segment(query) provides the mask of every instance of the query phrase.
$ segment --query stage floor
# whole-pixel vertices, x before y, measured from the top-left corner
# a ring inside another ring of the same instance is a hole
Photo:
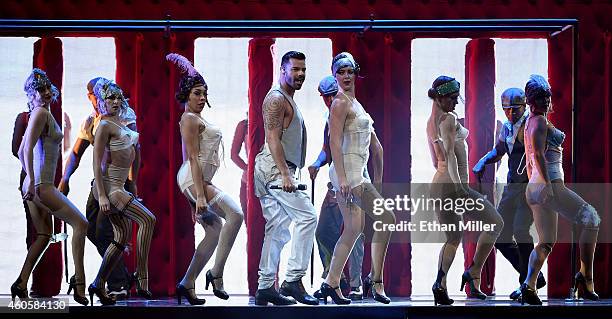
[[[543,299],[543,306],[524,306],[505,297],[489,297],[486,301],[467,299],[463,296],[451,296],[456,302],[451,306],[434,306],[432,296],[414,296],[410,298],[392,298],[392,304],[384,305],[369,299],[354,302],[347,306],[338,306],[330,302],[326,306],[322,303],[318,306],[308,306],[299,304],[290,306],[254,306],[254,298],[243,295],[232,295],[229,300],[222,300],[210,295],[199,295],[207,300],[204,306],[190,306],[183,298],[183,304],[179,306],[175,298],[161,298],[149,301],[137,298],[117,302],[114,306],[100,306],[96,298],[94,307],[85,307],[75,303],[70,297],[69,312],[62,314],[52,314],[48,316],[100,318],[110,319],[133,318],[138,315],[147,317],[147,319],[158,318],[168,319],[173,318],[254,318],[319,319],[344,317],[352,319],[361,318],[511,318],[530,316],[537,318],[582,318],[609,317],[612,309],[612,299],[605,299],[598,302],[566,302],[562,299]],[[69,296],[61,295],[57,297],[64,300]],[[0,298],[10,298],[10,296],[4,295]]]
[[[371,307],[375,306],[388,307],[425,307],[434,306],[433,300],[432,296],[422,295],[424,296],[415,296],[408,298],[391,298],[393,303],[386,305],[376,302],[371,298],[366,299],[359,301],[354,301],[348,306],[357,307]],[[490,297],[484,301],[477,299],[468,299],[463,296],[451,296],[455,301],[452,307],[459,306],[479,307],[488,306],[521,307],[522,306],[519,302],[513,301],[506,297]],[[123,301],[118,301],[116,305],[111,307],[191,307],[184,297],[182,300],[182,305],[178,306],[176,298],[171,298],[167,297],[148,301],[140,298],[134,298]],[[222,300],[211,295],[199,295],[200,298],[206,299],[206,304],[201,306],[192,306],[196,307],[262,307],[254,305],[254,298],[244,295],[233,295],[227,300]],[[607,299],[596,302],[591,301],[573,302],[566,302],[562,299],[549,299],[543,298],[543,307],[559,306],[574,307],[587,306],[591,307],[606,306],[612,306],[612,299]],[[343,306],[336,306],[328,297],[328,304],[326,305],[321,301],[319,306],[328,307],[345,307]],[[312,306],[297,304],[286,307],[294,307],[314,308]],[[70,306],[83,307],[75,302],[70,297]],[[100,305],[95,296],[94,298],[95,305]],[[270,304],[267,308],[275,307]]]

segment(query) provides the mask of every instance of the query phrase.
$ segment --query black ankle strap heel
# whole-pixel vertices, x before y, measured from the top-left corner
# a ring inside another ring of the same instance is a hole
[[[226,300],[230,297],[229,296],[225,290],[221,289],[217,289],[214,280],[221,279],[223,278],[221,277],[214,277],[212,274],[211,270],[206,271],[206,282],[205,289],[208,290],[209,285],[212,284],[213,292],[213,294],[217,297],[221,299]]]
[[[335,304],[340,305],[347,305],[351,303],[351,300],[343,297],[343,296],[337,294],[336,289],[340,288],[338,287],[332,287],[328,284],[324,282],[325,283],[322,283],[319,291],[322,298],[320,299],[323,299],[325,304],[327,304],[327,297],[331,297],[331,298]]]

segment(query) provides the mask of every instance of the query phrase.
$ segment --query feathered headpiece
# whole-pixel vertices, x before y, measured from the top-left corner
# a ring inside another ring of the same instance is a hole
[[[166,56],[167,60],[175,64],[182,73],[185,73],[190,76],[194,76],[200,73],[194,68],[192,64],[188,59],[181,55],[176,53],[171,53]]]
[[[31,73],[26,80],[24,84],[24,91],[29,95],[33,95],[37,91],[44,90],[42,89],[48,88],[51,90],[52,96],[52,100],[56,101],[60,94],[58,89],[54,86],[44,71],[38,68],[34,68]]]
[[[175,95],[178,102],[183,103],[187,101],[190,92],[193,87],[201,85],[206,85],[205,81],[201,74],[194,68],[192,63],[188,59],[181,55],[176,53],[171,53],[166,56],[167,60],[175,64],[179,71],[181,72],[182,76],[179,83],[179,88]],[[210,108],[210,104],[206,103]]]
[[[98,101],[98,108],[101,114],[108,114],[108,109],[107,109],[105,100],[109,98],[119,98],[121,101],[121,110],[119,116],[122,117],[129,107],[128,101],[125,97],[121,88],[117,84],[110,80],[103,78],[99,78],[93,88],[93,92],[96,97]]]

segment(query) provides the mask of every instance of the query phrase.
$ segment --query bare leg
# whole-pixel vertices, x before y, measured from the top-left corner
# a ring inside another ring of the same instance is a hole
[[[436,278],[436,283],[440,284],[441,288],[447,289],[447,275],[456,255],[457,250],[462,238],[462,232],[457,230],[453,231],[449,231],[445,232],[446,240],[439,252],[438,271]],[[441,224],[455,225],[455,229],[459,229],[459,223],[462,218],[451,211],[441,211],[437,212],[438,220]]]
[[[600,222],[600,218],[595,209],[577,194],[565,186],[561,180],[554,180],[553,184],[555,196],[549,204],[551,208],[557,211],[570,221],[581,226],[581,231],[579,239],[580,255],[580,271],[584,276],[586,280],[587,290],[591,292],[594,291],[593,270],[593,264],[599,226]]]
[[[557,239],[557,229],[558,215],[553,211],[538,204],[529,204],[533,213],[534,221],[539,239],[537,244],[531,254],[529,260],[529,265],[527,277],[525,283],[535,290],[537,277],[541,269],[544,262],[552,250]]]
[[[480,279],[483,266],[504,226],[503,220],[491,203],[480,194],[470,189],[469,192],[470,197],[476,200],[480,198],[483,199],[484,210],[471,213],[477,219],[483,221],[485,224],[496,225],[492,231],[482,231],[479,235],[472,263],[469,269],[470,274],[474,281],[475,288],[480,288]]]
[[[77,283],[85,283],[84,265],[83,261],[85,240],[87,232],[88,223],[85,217],[74,205],[68,198],[61,193],[52,185],[43,184],[39,186],[39,195],[43,203],[52,210],[52,214],[69,224],[73,229],[73,235],[71,243],[75,269],[75,278]],[[85,285],[77,285],[76,290],[81,297],[85,295]]]
[[[363,231],[365,220],[365,215],[359,206],[354,203],[348,203],[339,196],[338,201],[339,206],[343,219],[344,228],[335,246],[331,260],[328,273],[325,282],[332,287],[339,287],[339,283],[342,271],[357,239]],[[343,296],[339,288],[335,290],[339,296]],[[354,191],[364,186],[360,186],[354,187]],[[363,191],[359,191],[360,196]]]
[[[580,254],[580,271],[584,276],[586,280],[587,290],[593,293],[594,287],[593,264],[597,238],[598,234],[598,228],[588,227],[584,227],[581,232],[581,235],[579,240]]]
[[[44,252],[49,245],[52,230],[51,221],[51,216],[46,212],[39,210],[32,201],[27,201],[28,209],[37,233],[35,241],[31,245],[28,250],[27,255],[21,270],[19,277],[21,280],[20,288],[27,289],[27,283],[32,272]]]
[[[453,225],[455,226],[453,228],[449,227],[450,231],[446,231],[445,234],[446,239],[439,252],[438,269],[435,284],[433,285],[438,285],[445,289],[447,288],[447,278],[448,272],[453,262],[459,245],[462,239],[462,232],[458,231],[460,222],[462,218],[461,216],[456,214],[451,210],[444,210],[440,206],[440,210],[436,211],[437,219],[440,224]],[[430,191],[430,197],[443,199],[446,198],[454,198],[454,186],[449,183],[432,183]],[[455,232],[451,230],[455,228]]]
[[[385,295],[384,291],[383,280],[383,269],[389,241],[391,236],[391,232],[387,230],[383,231],[375,231],[373,235],[371,246],[371,267],[370,276],[373,282],[372,288],[380,295]],[[388,210],[384,210],[381,215],[376,216],[372,213],[373,209],[372,204],[374,199],[382,197],[374,187],[372,184],[365,184],[362,196],[365,210],[375,221],[381,221],[385,225],[395,224],[396,220],[393,212]]]
[[[456,252],[461,241],[462,236],[460,232],[447,232],[447,237],[446,241],[443,245],[439,253],[438,268],[438,272],[436,280],[437,284],[438,282],[445,290],[447,287],[446,283],[447,281],[447,275],[456,255]]]

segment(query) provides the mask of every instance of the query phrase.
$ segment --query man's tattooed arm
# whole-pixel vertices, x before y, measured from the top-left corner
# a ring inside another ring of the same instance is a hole
[[[282,132],[286,107],[286,102],[284,97],[279,93],[272,93],[264,100],[263,107],[263,112],[266,141],[270,150],[272,156],[283,177],[289,176],[289,170],[284,153],[283,147],[281,143]]]
[[[268,136],[267,132],[278,129],[282,130],[282,125],[283,123],[285,110],[284,99],[280,94],[271,93],[265,100],[263,105],[264,123],[266,130],[266,136]]]

